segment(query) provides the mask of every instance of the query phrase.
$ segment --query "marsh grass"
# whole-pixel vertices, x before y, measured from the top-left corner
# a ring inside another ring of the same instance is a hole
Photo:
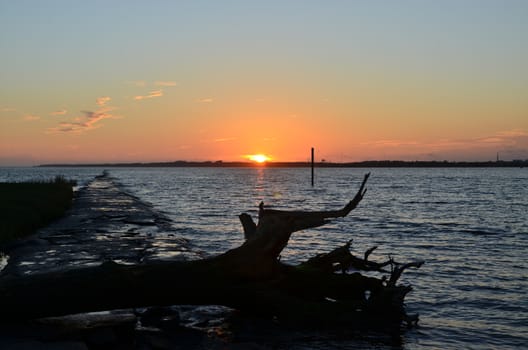
[[[23,237],[30,234],[54,220],[60,218],[71,205],[73,197],[73,186],[77,183],[62,176],[56,176],[53,180],[41,181],[0,183],[0,245],[14,239]]]

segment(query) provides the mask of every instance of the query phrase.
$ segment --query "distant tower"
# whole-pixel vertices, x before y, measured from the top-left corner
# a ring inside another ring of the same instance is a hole
[[[496,161],[497,162],[499,162],[499,152],[497,152]]]

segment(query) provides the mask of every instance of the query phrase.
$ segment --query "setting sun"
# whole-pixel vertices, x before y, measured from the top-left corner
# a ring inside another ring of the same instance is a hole
[[[250,160],[254,161],[258,163],[263,163],[267,161],[271,160],[271,158],[263,154],[254,154],[252,155],[247,155],[246,158]]]
[[[485,6],[469,5],[480,1],[416,1],[404,6],[394,1],[303,1],[301,6],[295,2],[267,1],[256,9],[241,2],[188,1],[184,7],[178,1],[159,1],[155,6],[138,1],[122,16],[123,7],[117,4],[98,12],[88,0],[71,5],[69,1],[22,1],[0,1],[0,33],[10,33],[0,37],[0,167],[51,164],[159,163],[178,161],[206,161],[241,162],[245,166],[261,166],[308,161],[311,147],[317,148],[317,158],[333,164],[371,160],[440,161],[495,161],[498,153],[500,160],[528,159],[527,45],[518,44],[528,41],[528,1],[488,1]],[[92,57],[104,47],[105,57]],[[106,25],[93,26],[94,17]],[[63,30],[75,25],[75,32]],[[469,8],[472,16],[463,16]]]

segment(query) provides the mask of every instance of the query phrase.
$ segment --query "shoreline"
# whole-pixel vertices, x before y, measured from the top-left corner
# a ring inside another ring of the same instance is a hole
[[[169,218],[158,212],[148,203],[123,190],[120,183],[106,173],[95,178],[76,194],[72,206],[62,217],[39,229],[31,235],[6,244],[0,248],[0,286],[3,278],[63,272],[68,270],[99,265],[110,262],[123,265],[141,264],[166,260],[190,260],[200,258],[199,253],[193,250],[188,241],[178,236]],[[223,344],[221,337],[211,338],[208,332],[222,326],[225,319],[231,312],[226,308],[207,306],[177,306],[157,307],[146,307],[100,311],[45,318],[24,322],[7,319],[0,330],[0,348],[19,348],[30,349],[53,348],[62,349],[157,348],[157,344],[167,344],[168,349],[188,344],[192,347],[206,348],[209,343],[217,347]],[[197,319],[204,324],[199,327],[195,325]],[[39,299],[39,291],[34,291],[34,297]]]
[[[120,263],[131,264],[160,259],[198,259],[197,254],[189,248],[189,243],[177,235],[170,219],[157,211],[149,204],[124,191],[119,184],[105,172],[95,178],[82,189],[76,193],[71,206],[61,217],[38,229],[27,237],[5,244],[0,247],[9,258],[8,264],[0,272],[0,276],[5,273],[26,274],[73,267],[92,266],[110,260]]]

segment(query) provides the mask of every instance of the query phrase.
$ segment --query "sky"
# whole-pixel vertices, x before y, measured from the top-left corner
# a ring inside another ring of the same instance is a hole
[[[478,161],[495,160],[528,159],[528,0],[363,1],[327,0],[155,1],[0,0],[0,166],[34,165],[48,163],[139,162],[186,160],[240,161],[250,154],[264,154],[276,161],[309,161],[311,147],[315,148],[317,160],[340,162],[371,160],[429,160]]]

